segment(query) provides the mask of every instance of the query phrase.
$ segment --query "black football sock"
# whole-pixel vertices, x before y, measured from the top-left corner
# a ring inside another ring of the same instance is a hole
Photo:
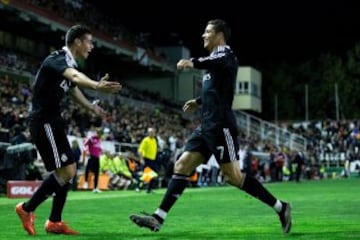
[[[55,191],[55,195],[53,198],[51,213],[49,219],[50,221],[55,222],[60,222],[62,219],[62,212],[66,201],[67,195],[70,185],[70,183],[67,183],[56,192]]]
[[[261,183],[253,177],[249,175],[245,175],[244,178],[243,185],[239,188],[241,189],[247,193],[258,199],[271,207],[273,207],[277,201],[277,200]]]
[[[44,201],[52,194],[57,191],[61,188],[60,184],[53,173],[51,173],[42,183],[39,188],[38,188],[30,199],[30,200],[25,203],[24,202],[23,209],[28,212],[32,212]]]
[[[166,217],[166,215],[175,203],[176,201],[181,195],[188,184],[188,177],[184,175],[174,174],[169,184],[165,195],[160,205],[159,209],[157,209],[153,215],[154,217],[162,223]]]

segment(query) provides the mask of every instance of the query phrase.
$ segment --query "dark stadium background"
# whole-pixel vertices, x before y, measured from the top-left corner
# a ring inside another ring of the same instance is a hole
[[[208,1],[166,1],[162,0],[146,1],[129,1],[123,6],[117,1],[106,1],[106,5],[101,1],[91,0],[89,1],[110,15],[120,19],[123,24],[135,33],[147,33],[150,40],[157,44],[176,44],[180,42],[189,48],[195,56],[205,54],[202,47],[201,35],[207,20],[214,18],[222,18],[228,21],[233,31],[233,37],[230,44],[239,56],[241,65],[249,65],[260,69],[266,67],[270,64],[278,64],[284,61],[295,63],[316,57],[323,53],[342,53],[352,47],[360,38],[359,28],[360,24],[358,15],[359,7],[349,1],[332,0],[328,1],[323,0],[315,1],[306,0],[302,1],[263,1],[259,0],[251,1],[235,1],[227,0],[213,3]],[[120,7],[114,7],[118,3]]]

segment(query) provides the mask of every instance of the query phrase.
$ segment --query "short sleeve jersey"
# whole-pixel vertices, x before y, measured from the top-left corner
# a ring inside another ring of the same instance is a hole
[[[39,117],[56,116],[60,116],[61,110],[60,104],[63,99],[70,88],[76,85],[69,80],[63,77],[63,72],[68,68],[76,68],[77,64],[70,51],[65,47],[61,49],[53,52],[42,62],[42,63],[36,75],[33,85],[33,95],[31,117]]]

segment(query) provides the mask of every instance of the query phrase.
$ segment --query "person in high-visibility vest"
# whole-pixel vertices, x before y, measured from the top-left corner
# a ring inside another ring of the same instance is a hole
[[[142,139],[138,148],[138,153],[141,159],[144,163],[144,171],[145,177],[144,175],[142,181],[146,182],[145,178],[148,182],[147,194],[152,192],[156,182],[158,174],[157,174],[159,170],[159,164],[157,160],[157,155],[158,149],[157,145],[156,132],[155,128],[151,127],[148,128],[147,136]]]

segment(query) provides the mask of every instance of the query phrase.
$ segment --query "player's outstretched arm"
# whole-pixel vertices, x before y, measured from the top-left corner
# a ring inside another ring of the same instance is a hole
[[[110,93],[115,93],[121,90],[123,85],[119,84],[121,83],[108,81],[109,79],[109,75],[107,74],[104,75],[99,82],[93,80],[86,76],[84,73],[80,72],[74,68],[68,68],[64,71],[63,76],[76,84],[77,86],[92,89],[99,91]]]

